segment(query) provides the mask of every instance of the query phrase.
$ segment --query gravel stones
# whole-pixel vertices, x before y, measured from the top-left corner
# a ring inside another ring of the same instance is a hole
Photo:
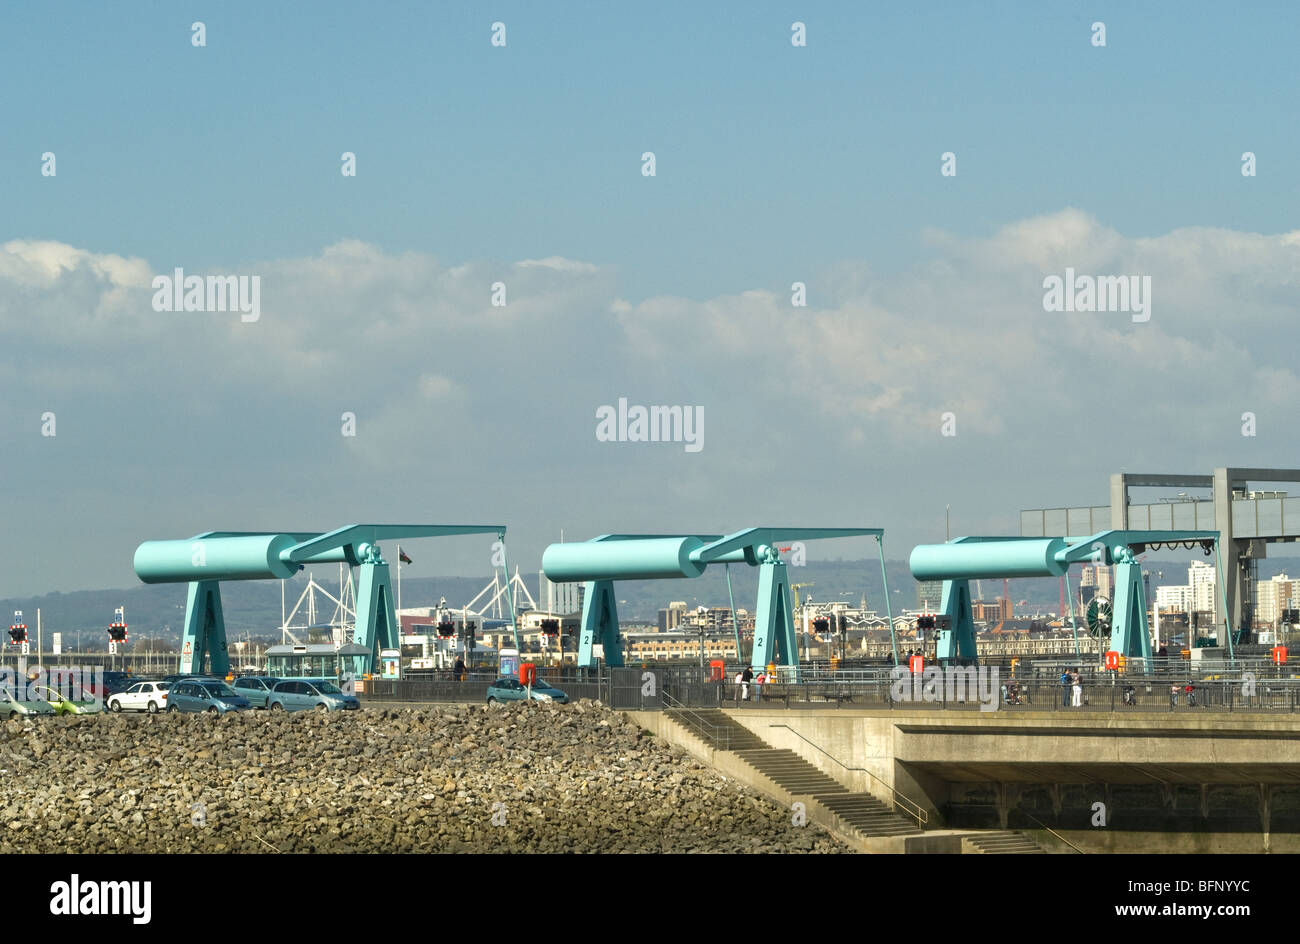
[[[795,826],[792,813],[650,736],[625,716],[588,700],[569,705],[521,704],[507,706],[435,705],[419,709],[378,708],[346,713],[248,711],[215,717],[193,714],[67,716],[18,719],[0,724],[0,852],[111,852],[843,852],[849,850],[815,825]]]

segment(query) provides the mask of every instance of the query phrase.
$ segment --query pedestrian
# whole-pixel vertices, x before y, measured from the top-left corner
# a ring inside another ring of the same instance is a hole
[[[1071,681],[1070,670],[1066,667],[1059,678],[1062,686],[1062,707],[1068,707],[1071,703]]]
[[[742,700],[749,701],[749,687],[754,677],[754,674],[751,667],[746,666],[741,674],[742,687]]]
[[[741,697],[742,690],[744,689],[744,672],[737,672],[737,673],[734,679],[736,690],[735,701],[738,703]]]
[[[453,669],[454,678],[458,681],[464,681],[466,668],[463,659],[458,657]]]
[[[1186,696],[1187,706],[1196,706],[1195,695],[1195,687],[1190,680],[1189,680],[1184,689]]]
[[[1082,689],[1081,676],[1079,670],[1075,669],[1071,674],[1071,678],[1073,694],[1073,707],[1082,707]]]
[[[1178,703],[1180,688],[1177,682],[1171,683],[1170,692],[1170,701],[1171,707],[1176,707]]]
[[[761,696],[762,686],[767,682],[767,676],[765,670],[760,670],[754,681],[755,701],[761,703]]]

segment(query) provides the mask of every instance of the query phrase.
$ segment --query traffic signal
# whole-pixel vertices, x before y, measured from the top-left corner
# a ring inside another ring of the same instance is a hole
[[[437,624],[437,635],[441,638],[451,638],[454,634],[454,623],[450,621],[442,621]]]
[[[124,623],[116,622],[107,627],[111,642],[121,643],[127,641],[127,625]]]
[[[553,637],[559,635],[559,620],[553,619],[543,619],[540,625],[542,633],[549,637]]]
[[[27,630],[26,624],[12,624],[9,630],[9,634],[12,644],[19,645],[28,641]]]
[[[929,629],[934,629],[936,626],[936,621],[934,615],[924,615],[917,618],[917,628],[922,630]]]
[[[818,617],[813,619],[812,623],[814,634],[823,635],[829,633],[830,624],[829,619],[824,617]]]

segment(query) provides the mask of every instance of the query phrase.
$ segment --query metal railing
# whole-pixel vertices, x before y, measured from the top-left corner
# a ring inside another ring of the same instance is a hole
[[[801,681],[750,683],[748,700],[740,700],[742,690],[729,674],[724,681],[709,680],[704,669],[693,666],[653,666],[580,670],[544,669],[539,677],[564,691],[571,700],[590,698],[620,710],[665,708],[659,692],[675,707],[714,708],[726,706],[749,710],[779,704],[791,710],[848,706],[892,710],[1129,711],[1133,710],[1300,713],[1300,677],[1289,674],[1296,669],[1261,660],[1248,664],[1241,660],[1231,667],[1174,660],[1145,673],[1139,671],[1119,673],[1082,667],[1080,704],[1075,706],[1073,686],[1062,686],[1057,669],[1037,664],[1020,666],[1014,678],[1003,668],[993,677],[985,665],[975,679],[982,687],[958,683],[928,684],[924,675],[893,677],[888,668],[858,668],[805,676]],[[396,680],[368,680],[362,697],[374,701],[483,702],[494,674],[472,674],[459,681],[447,676],[417,676]],[[643,694],[645,673],[654,675],[653,696]],[[1191,701],[1185,688],[1193,686]]]
[[[730,750],[731,736],[731,731],[729,727],[716,725],[693,710],[664,690],[662,697],[666,707],[688,717],[692,723],[687,725],[688,730],[708,739],[716,750]]]
[[[1061,842],[1079,854],[1087,854],[1085,851],[1074,844],[1026,810],[1019,809],[1015,811],[1019,815],[1024,815],[1035,823],[1042,829],[1049,833]]]
[[[768,727],[778,727],[787,729],[792,734],[805,742],[845,770],[864,773],[874,782],[878,784],[888,792],[891,798],[891,809],[896,809],[901,804],[905,813],[917,821],[918,827],[924,830],[928,821],[928,813],[921,806],[897,791],[866,768],[848,766],[815,743],[786,724],[772,724]]]
[[[913,711],[1120,712],[1131,711],[1300,713],[1300,679],[1215,679],[1194,681],[1190,700],[1184,679],[1084,679],[1076,706],[1073,688],[1047,681],[1016,682],[1016,687],[989,691],[949,690],[945,684],[904,688],[901,700],[886,681],[805,682],[762,686],[761,699],[752,686],[749,700],[733,700],[725,682],[659,686],[663,702],[642,696],[639,686],[616,685],[609,678],[590,681],[546,680],[564,691],[570,700],[593,699],[620,710],[654,710],[668,705],[680,708],[713,708],[725,706],[741,710],[781,707],[792,710],[854,707]],[[481,679],[465,680],[368,680],[362,699],[377,702],[484,702],[490,682]]]

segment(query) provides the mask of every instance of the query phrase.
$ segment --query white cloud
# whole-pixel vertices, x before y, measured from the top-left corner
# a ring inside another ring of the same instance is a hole
[[[1293,359],[1300,346],[1300,237],[1190,227],[1151,237],[1126,237],[1076,209],[1008,224],[980,240],[931,232],[929,256],[902,271],[882,272],[866,263],[841,263],[807,279],[814,308],[795,309],[783,285],[695,300],[668,293],[630,304],[609,268],[557,257],[506,264],[478,260],[449,266],[424,253],[391,253],[358,241],[342,241],[311,257],[254,263],[237,273],[262,276],[262,320],[243,325],[236,314],[153,312],[147,262],[51,242],[13,240],[0,247],[0,415],[14,494],[77,494],[79,517],[100,508],[168,516],[203,495],[206,508],[237,508],[244,521],[212,520],[209,527],[236,527],[279,518],[283,493],[312,484],[304,504],[351,508],[364,482],[398,480],[409,488],[383,490],[349,517],[404,519],[402,502],[435,482],[448,521],[482,506],[499,518],[512,509],[530,521],[548,509],[572,528],[651,525],[577,520],[611,495],[619,507],[673,505],[690,521],[752,523],[754,501],[788,493],[800,519],[827,519],[844,501],[861,501],[862,475],[906,499],[966,480],[981,483],[980,501],[1016,502],[993,490],[1051,462],[1092,480],[1118,468],[1286,464],[1300,382]],[[699,454],[596,443],[594,409],[623,395],[638,403],[701,404],[708,415],[707,448]],[[1151,322],[1135,325],[1126,314],[1044,313],[1042,279],[1069,266],[1082,273],[1151,275],[1154,299]],[[42,442],[34,418],[47,408],[59,413],[59,440]],[[1246,443],[1239,434],[1241,412],[1259,416],[1259,437]],[[958,440],[940,438],[940,414],[957,413]],[[357,413],[357,438],[340,437],[339,415]],[[508,282],[508,306],[492,308],[491,283]],[[46,516],[62,514],[57,504],[32,506]],[[185,272],[208,273],[199,259]]]

